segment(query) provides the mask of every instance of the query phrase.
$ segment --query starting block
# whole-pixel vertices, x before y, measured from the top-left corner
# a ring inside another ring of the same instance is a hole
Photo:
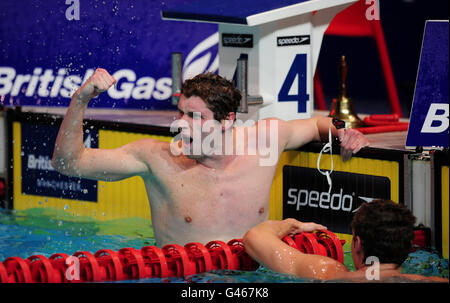
[[[219,74],[228,79],[234,79],[243,96],[237,118],[243,121],[250,120],[257,121],[264,118],[275,117],[285,120],[308,118],[312,116],[314,106],[313,85],[313,78],[317,63],[324,32],[335,15],[357,0],[282,0],[238,1],[232,0],[226,1],[210,0],[208,1],[191,1],[182,6],[167,7],[162,10],[162,18],[166,20],[180,20],[198,22],[218,23],[219,32]]]

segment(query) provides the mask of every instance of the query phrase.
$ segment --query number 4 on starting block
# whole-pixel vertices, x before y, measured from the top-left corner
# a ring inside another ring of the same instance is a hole
[[[297,54],[290,68],[286,77],[278,94],[278,101],[281,102],[295,101],[298,102],[298,113],[304,113],[307,111],[306,102],[309,101],[309,94],[307,94],[307,67],[306,62],[307,54]],[[292,86],[297,84],[297,94],[289,94]],[[297,79],[297,83],[293,82]]]
[[[238,112],[238,119],[244,121],[251,120],[256,121],[266,118],[276,117],[285,120],[309,118],[313,116],[313,78],[319,55],[324,32],[335,15],[358,0],[276,0],[252,1],[230,0],[200,0],[198,1],[187,1],[182,5],[174,4],[165,8],[162,12],[163,19],[217,23],[219,34],[219,74],[228,79],[232,79],[237,67],[237,59],[244,55],[248,57],[247,88],[247,96],[261,97],[262,102],[249,103],[248,111]]]

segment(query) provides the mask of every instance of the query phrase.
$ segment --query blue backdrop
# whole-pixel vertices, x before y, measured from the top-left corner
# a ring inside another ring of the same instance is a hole
[[[420,146],[428,147],[432,146],[449,147],[449,21],[428,21],[426,24],[420,61],[417,78],[414,98],[407,138],[406,145],[411,147]]]
[[[6,0],[0,2],[0,104],[7,105],[68,106],[71,95],[90,74],[98,67],[103,67],[118,78],[117,86],[90,103],[90,107],[105,108],[153,109],[171,109],[171,52],[182,52],[185,63],[184,71],[191,74],[207,71],[216,72],[218,67],[217,49],[217,25],[211,24],[161,20],[161,10],[165,2],[149,0],[108,1],[104,0]],[[76,17],[76,6],[78,2],[79,20],[68,20],[67,11],[69,16]],[[169,0],[171,5],[186,2],[179,0]]]

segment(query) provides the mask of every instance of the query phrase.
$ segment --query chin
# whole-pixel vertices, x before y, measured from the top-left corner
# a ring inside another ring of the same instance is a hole
[[[197,155],[196,153],[195,155],[190,152],[190,150],[186,150],[184,149],[183,151],[185,156],[190,159],[195,160],[200,160],[205,158],[205,155],[201,154]]]
[[[186,155],[187,158],[191,160],[196,160],[194,161],[200,162],[206,158],[204,155]]]

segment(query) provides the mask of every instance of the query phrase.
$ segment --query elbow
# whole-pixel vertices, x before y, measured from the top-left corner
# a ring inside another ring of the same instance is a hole
[[[60,155],[56,152],[55,152],[52,157],[51,164],[52,167],[58,172],[65,175],[77,177],[79,176],[79,169],[77,166],[78,160],[74,158],[65,157]]]
[[[61,168],[60,165],[61,161],[64,161],[57,155],[56,150],[53,154],[51,161],[51,165],[55,170],[59,172]]]
[[[67,174],[66,170],[65,159],[57,156],[57,155],[54,154],[51,161],[51,166],[58,172],[63,174]]]
[[[250,244],[251,238],[250,234],[249,236],[250,231],[247,231],[245,235],[244,235],[242,239],[242,244],[243,242],[244,248],[248,249],[247,248]]]
[[[65,168],[65,164],[67,161],[66,157],[64,157],[59,150],[59,146],[55,146],[51,161],[51,166],[57,171],[61,173],[64,169]]]
[[[55,144],[55,146],[52,157],[51,161],[51,165],[56,171],[60,172],[60,171],[62,168],[62,163],[64,163],[64,158],[61,154],[60,149],[58,146],[58,144]]]
[[[250,245],[250,244],[252,240],[254,231],[253,228],[249,230],[248,230],[245,234],[242,239],[242,241],[244,245],[245,246]]]
[[[257,237],[256,231],[253,228],[248,231],[247,231],[242,240],[245,250],[251,257],[254,257],[254,251],[253,247],[255,246],[255,240]]]

